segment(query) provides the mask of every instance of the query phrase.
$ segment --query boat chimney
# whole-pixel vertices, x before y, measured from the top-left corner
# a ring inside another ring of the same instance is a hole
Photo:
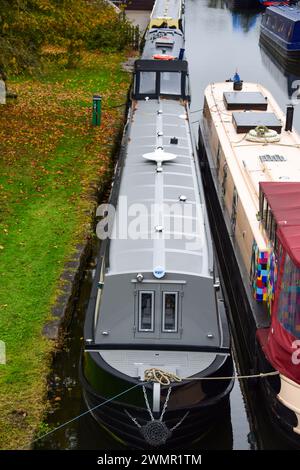
[[[287,106],[286,115],[286,120],[285,131],[292,131],[293,123],[294,110],[294,106],[293,105],[289,105]]]
[[[185,50],[184,48],[181,48],[179,54],[178,60],[183,60],[184,56]]]

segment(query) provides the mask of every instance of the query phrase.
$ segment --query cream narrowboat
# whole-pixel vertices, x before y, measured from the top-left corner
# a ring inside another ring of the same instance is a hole
[[[231,305],[231,319],[234,325],[237,346],[244,359],[245,369],[255,372],[279,371],[277,375],[267,377],[259,381],[266,398],[265,404],[272,418],[292,441],[300,444],[300,237],[300,138],[293,128],[293,107],[289,106],[285,115],[269,92],[259,84],[228,81],[209,85],[205,92],[204,109],[199,131],[199,156],[201,160],[209,214],[221,265]]]

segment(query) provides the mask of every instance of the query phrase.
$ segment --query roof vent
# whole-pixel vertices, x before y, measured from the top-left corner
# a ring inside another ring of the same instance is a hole
[[[159,225],[158,225],[156,226],[155,227],[155,231],[161,233],[163,230],[163,226]]]
[[[157,112],[157,114],[162,114],[163,112],[162,108],[161,110],[160,108]]]
[[[260,158],[261,162],[281,162],[286,161],[286,159],[285,157],[278,154],[273,155],[265,154],[266,155],[262,155],[258,158]]]
[[[178,138],[176,137],[172,137],[170,140],[170,144],[174,144],[177,145],[178,143]]]
[[[186,202],[187,198],[185,195],[181,195],[180,194],[179,199],[181,202]]]
[[[175,159],[176,155],[172,153],[168,153],[164,151],[161,147],[158,147],[154,152],[150,153],[143,154],[143,158],[147,160],[156,162],[157,166],[157,171],[161,172],[162,170],[162,164],[167,161],[171,161]]]
[[[163,136],[163,132],[162,131],[158,131],[157,134],[158,138],[159,137]]]

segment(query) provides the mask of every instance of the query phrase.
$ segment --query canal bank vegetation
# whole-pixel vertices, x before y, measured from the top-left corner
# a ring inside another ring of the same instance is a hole
[[[71,68],[77,65],[85,49],[119,51],[129,44],[132,27],[122,14],[118,14],[115,9],[104,0],[0,0],[0,72],[7,74],[13,73],[18,74],[23,72],[32,73],[43,65],[43,47],[48,44],[54,45],[65,50],[65,66]]]
[[[22,58],[18,49],[19,34],[10,45],[13,55],[1,55],[1,64],[8,75],[9,85],[18,96],[18,100],[1,105],[0,126],[0,338],[6,344],[6,364],[0,366],[0,449],[27,448],[38,427],[45,410],[46,380],[55,343],[42,335],[44,324],[52,320],[52,309],[64,289],[63,272],[79,245],[84,245],[92,235],[91,221],[96,202],[93,196],[100,185],[110,178],[112,166],[112,151],[123,124],[124,108],[131,76],[121,71],[120,63],[128,57],[126,33],[122,45],[113,46],[113,37],[108,51],[91,44],[80,44],[80,56],[70,64],[69,34],[74,37],[66,28],[66,43],[49,42],[49,35],[45,44],[43,38],[34,52],[36,62]],[[98,8],[101,2],[21,1],[11,2],[0,0],[2,28],[3,33],[3,6],[18,4],[23,15],[22,5],[39,8],[31,20],[40,30],[39,19],[52,16],[49,6],[85,4]],[[101,128],[91,126],[91,98],[94,93],[101,93],[103,105]],[[117,15],[109,8],[109,15]]]

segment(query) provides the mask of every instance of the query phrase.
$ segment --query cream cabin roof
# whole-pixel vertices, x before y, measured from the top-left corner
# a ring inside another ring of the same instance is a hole
[[[267,248],[257,217],[259,209],[259,181],[283,181],[300,182],[300,136],[295,132],[284,131],[285,123],[285,115],[270,93],[262,85],[251,83],[243,83],[243,92],[261,92],[263,96],[267,97],[268,105],[267,112],[273,112],[282,123],[281,141],[274,143],[254,143],[246,140],[246,134],[238,134],[233,124],[232,117],[233,111],[227,110],[223,97],[223,92],[233,92],[233,82],[211,84],[206,88],[205,95],[215,127],[240,199],[247,213],[249,222],[258,246],[262,250]],[[278,162],[270,161],[261,163],[260,156],[267,155],[282,155],[286,160]],[[264,111],[252,110],[244,112],[249,113]]]

